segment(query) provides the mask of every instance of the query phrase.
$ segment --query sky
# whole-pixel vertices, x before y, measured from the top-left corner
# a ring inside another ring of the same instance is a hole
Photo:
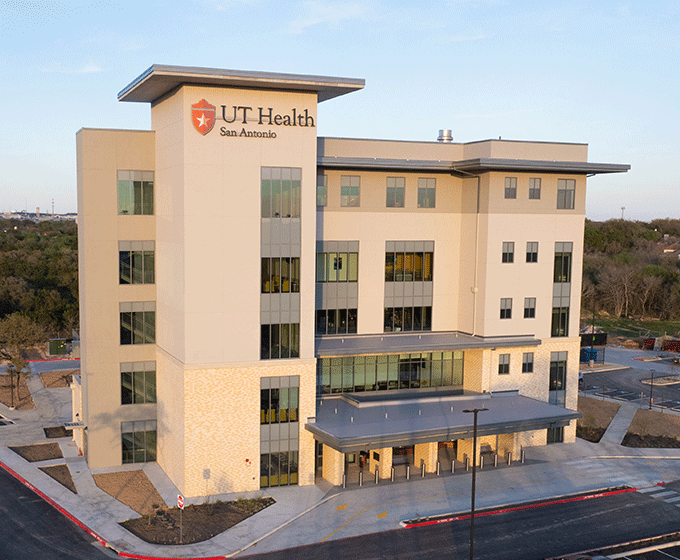
[[[680,176],[677,165],[680,149],[680,4],[679,0],[590,1],[452,0],[423,1],[377,0],[263,0],[29,1],[0,1],[0,212],[28,209],[61,213],[77,211],[75,134],[81,127],[150,129],[149,104],[117,102],[117,93],[153,64],[160,64],[364,78],[365,89],[319,104],[317,130],[323,136],[435,141],[439,129],[450,128],[457,143],[493,138],[588,143],[590,162],[631,164],[630,172],[589,178],[586,217],[595,220],[621,218],[646,221],[666,217],[680,218]]]

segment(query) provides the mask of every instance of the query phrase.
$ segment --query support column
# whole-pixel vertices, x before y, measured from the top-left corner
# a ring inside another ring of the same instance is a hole
[[[334,486],[341,486],[344,472],[344,467],[345,459],[344,454],[337,451],[326,445],[323,445],[323,454],[322,477]]]
[[[426,472],[431,473],[435,472],[438,452],[438,442],[429,442],[422,444],[416,444],[414,447],[414,468],[419,469],[421,468],[421,461],[425,463],[426,467]]]
[[[380,479],[389,479],[391,475],[392,459],[392,447],[373,450],[370,450],[369,461],[369,467],[372,474],[375,473],[376,465],[380,470]],[[378,454],[380,460],[375,460],[374,453]]]

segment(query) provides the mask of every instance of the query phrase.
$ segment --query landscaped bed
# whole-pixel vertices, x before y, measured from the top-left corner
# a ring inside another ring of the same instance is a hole
[[[22,376],[14,374],[14,407],[18,410],[34,409],[34,403],[25,380]],[[0,376],[0,402],[8,407],[12,406],[12,398],[10,390],[10,375],[3,372]],[[17,389],[17,381],[18,383],[18,392]]]
[[[75,494],[77,494],[77,490],[74,483],[69,469],[66,464],[59,464],[61,465],[56,465],[44,467],[39,467],[39,469]]]
[[[79,370],[64,370],[60,371],[54,371],[41,373],[40,377],[44,387],[47,388],[65,388],[70,386],[73,378],[73,374],[79,373]]]
[[[24,446],[10,446],[9,449],[13,451],[29,462],[36,462],[49,460],[63,458],[61,450],[58,443],[47,443],[43,444],[36,444]]]
[[[680,416],[646,409],[639,409],[636,413],[623,440],[622,445],[630,447],[651,448],[680,448]]]
[[[620,404],[603,401],[598,399],[578,396],[578,411],[584,415],[577,422],[576,436],[591,442],[598,443],[620,407]]]
[[[276,502],[270,496],[261,498],[244,499],[228,502],[217,501],[204,504],[186,506],[182,513],[182,539],[180,543],[180,511],[177,507],[169,509],[165,508],[154,509],[142,517],[125,521],[121,525],[143,540],[150,543],[168,545],[173,544],[188,544],[204,541],[219,534]]]

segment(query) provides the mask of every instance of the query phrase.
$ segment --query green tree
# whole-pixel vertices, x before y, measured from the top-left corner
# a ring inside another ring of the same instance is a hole
[[[14,404],[15,388],[14,379],[15,374],[21,375],[27,373],[26,368],[27,364],[22,351],[44,339],[44,333],[42,327],[20,313],[13,313],[0,321],[0,356],[9,362],[7,369],[11,377],[11,389],[12,407]]]

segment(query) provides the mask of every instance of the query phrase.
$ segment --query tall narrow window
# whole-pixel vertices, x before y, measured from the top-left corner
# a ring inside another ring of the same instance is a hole
[[[500,311],[500,319],[511,319],[512,315],[512,298],[501,298]]]
[[[341,178],[341,207],[360,207],[360,176],[342,176]]]
[[[541,198],[541,178],[529,178],[529,199],[536,199],[536,200]]]
[[[502,247],[502,263],[514,263],[514,246],[515,246],[514,242],[503,242]]]
[[[569,312],[569,307],[553,307],[552,313],[551,336],[556,337],[564,337],[568,336]]]
[[[321,174],[317,175],[316,198],[317,202],[316,203],[317,207],[323,207],[327,206],[327,175]]]
[[[529,373],[533,372],[534,360],[534,353],[533,352],[529,353],[523,353],[522,372],[525,373]]]
[[[526,263],[534,263],[538,262],[538,242],[527,242],[526,255]]]
[[[501,374],[510,374],[510,354],[499,354],[498,373]]]
[[[554,276],[554,283],[567,283],[571,282],[572,244],[571,242],[557,242],[555,249]]]
[[[517,177],[505,177],[505,199],[516,199],[517,193]]]
[[[436,178],[418,178],[418,208],[435,208],[436,202]]]
[[[557,209],[574,209],[575,191],[575,179],[558,179],[557,204]]]
[[[565,350],[561,352],[551,352],[550,370],[549,377],[549,403],[561,406],[565,406],[567,371],[567,358],[568,354]]]
[[[387,177],[386,182],[386,207],[404,207],[405,193],[405,177]]]
[[[536,298],[524,298],[524,318],[535,318],[536,304]]]

